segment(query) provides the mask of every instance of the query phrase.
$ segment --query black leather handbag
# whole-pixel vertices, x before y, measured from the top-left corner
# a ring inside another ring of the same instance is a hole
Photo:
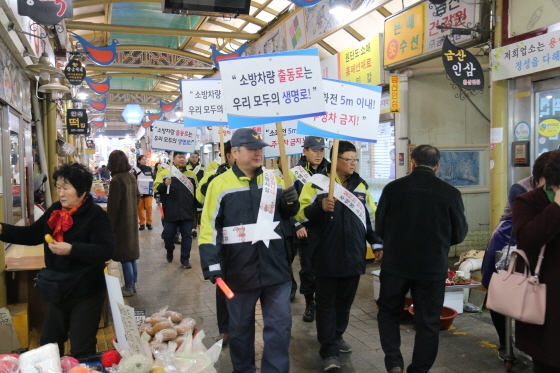
[[[69,296],[74,289],[77,283],[81,278],[83,274],[93,268],[91,265],[76,272],[63,272],[51,270],[45,267],[40,270],[34,280],[40,295],[45,301],[52,303],[58,303]]]

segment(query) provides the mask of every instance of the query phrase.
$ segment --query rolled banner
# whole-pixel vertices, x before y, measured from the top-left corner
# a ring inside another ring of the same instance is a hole
[[[228,299],[232,299],[234,297],[234,293],[232,291],[227,285],[222,278],[217,278],[216,280],[216,284],[222,291]]]

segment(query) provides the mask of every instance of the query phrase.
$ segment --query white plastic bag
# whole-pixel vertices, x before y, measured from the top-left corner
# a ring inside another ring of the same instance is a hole
[[[59,349],[57,343],[50,343],[24,353],[20,355],[19,359],[20,365],[20,373],[36,373],[40,371],[43,373],[62,373],[60,359]]]

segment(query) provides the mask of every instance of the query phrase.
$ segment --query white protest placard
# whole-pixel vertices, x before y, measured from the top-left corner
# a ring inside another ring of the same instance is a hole
[[[304,140],[306,136],[304,135],[297,134],[297,120],[290,121],[286,121],[282,122],[282,125],[284,137],[284,142],[286,151],[286,155],[302,154]],[[269,144],[271,146],[263,148],[265,158],[280,157],[280,151],[276,126],[273,122],[272,124],[264,124],[264,132],[263,141]]]
[[[221,128],[223,128],[224,134],[224,142],[230,141],[232,136],[236,131],[238,129],[232,129],[228,127],[230,126],[225,125]],[[221,142],[220,141],[220,135],[219,128],[217,127],[212,129],[212,142],[217,143]],[[263,126],[257,125],[259,126],[252,126],[247,128],[251,128],[256,131],[259,135],[263,136]]]
[[[379,122],[381,94],[381,87],[372,85],[334,80],[324,79],[324,99],[327,105],[327,111],[325,115],[300,119],[298,125],[298,133],[308,135],[360,141],[376,142]]]
[[[302,50],[229,59],[220,61],[220,67],[226,111],[230,128],[238,128],[321,115],[325,114],[325,107],[321,77],[321,67],[317,49],[306,49]]]
[[[462,28],[466,25],[472,25],[476,24],[475,11],[476,13],[476,2],[469,0],[448,0],[441,4],[430,4],[426,12],[426,18],[424,34],[424,54],[442,49],[444,39],[446,35],[456,45],[472,40],[474,33],[470,33],[469,35],[451,34],[451,30],[442,30],[437,28],[437,26],[445,26]]]
[[[152,123],[153,132],[152,133],[152,149],[157,149],[170,151],[187,152],[194,152],[196,140],[196,130],[193,128],[185,128],[184,124],[180,123],[157,120]]]
[[[491,75],[492,81],[507,79],[560,67],[560,30],[558,30],[518,42],[491,50]]]
[[[144,354],[141,340],[134,312],[134,308],[120,303],[118,303],[118,306],[120,314],[120,318],[122,322],[124,331],[125,338],[128,344],[130,353],[133,355],[136,354]],[[118,339],[118,343],[122,345],[121,341],[122,340]]]
[[[127,341],[124,327],[120,315],[119,304],[124,304],[124,301],[119,281],[116,277],[105,274],[105,277],[108,294],[110,309],[111,307],[112,320],[113,318],[115,332],[119,345],[126,349],[129,349],[129,345]]]
[[[210,126],[222,125],[227,123],[227,117],[224,105],[225,103],[222,91],[222,83],[220,79],[191,79],[191,80],[181,80],[181,89],[183,100],[183,115],[185,127]]]

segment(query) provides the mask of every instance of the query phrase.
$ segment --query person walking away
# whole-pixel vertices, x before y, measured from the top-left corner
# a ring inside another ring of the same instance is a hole
[[[208,185],[202,216],[201,235],[199,241],[201,264],[204,278],[215,282],[217,278],[222,277],[236,295],[231,299],[227,299],[229,318],[229,337],[230,353],[234,373],[256,373],[255,358],[255,304],[260,301],[264,324],[263,336],[264,346],[261,363],[261,372],[289,373],[289,348],[291,325],[290,294],[291,285],[290,268],[283,240],[283,232],[279,224],[280,220],[293,215],[298,211],[299,205],[294,187],[283,189],[283,181],[268,170],[263,170],[263,147],[267,146],[255,130],[248,128],[240,128],[232,135],[231,144],[235,163],[229,170],[218,176]]]
[[[190,261],[190,255],[192,242],[191,233],[191,229],[196,220],[196,208],[199,205],[195,198],[195,193],[198,183],[196,176],[192,171],[187,169],[186,162],[185,153],[175,151],[171,166],[159,172],[154,183],[153,189],[159,193],[163,205],[164,217],[164,238],[167,261],[171,263],[173,260],[174,243],[177,230],[179,230],[181,237],[181,248],[180,261],[182,266],[187,269],[192,268]]]
[[[558,279],[558,269],[560,265],[560,201],[560,152],[554,151],[544,169],[543,175],[547,184],[517,197],[513,205],[513,233],[517,240],[517,246],[526,253],[532,271],[534,272],[542,246],[546,244],[539,277],[540,283],[546,284],[546,313],[544,325],[537,325],[516,321],[515,325],[516,347],[532,357],[535,373],[560,373],[560,359],[558,337],[560,330],[560,319],[557,312],[560,307],[560,283]]]
[[[152,186],[153,188],[154,175],[151,167],[147,165],[147,158],[144,154],[137,157],[137,165],[132,171],[137,180],[138,185],[138,189],[141,195],[140,201],[138,205],[139,230],[144,230],[146,227],[149,231],[153,229],[152,224],[153,192]]]
[[[231,168],[235,161],[231,152],[232,149],[230,140],[224,143],[224,149],[226,158],[226,162],[220,165],[213,170],[206,173],[204,177],[200,182],[199,187],[196,191],[196,196],[199,203],[204,204],[206,193],[209,185],[215,177],[222,174]],[[226,296],[217,286],[215,290],[216,296],[216,312],[219,335],[216,340],[222,339],[223,343],[223,346],[227,345],[229,341],[229,316],[227,308]]]
[[[293,242],[300,258],[300,269],[299,273],[300,283],[300,293],[305,297],[306,306],[302,318],[306,322],[313,322],[315,318],[315,279],[312,272],[309,238],[307,232],[307,228],[297,221],[293,227],[295,238]],[[324,158],[325,148],[325,141],[323,137],[308,136],[304,139],[303,150],[303,155],[296,166],[291,169],[290,173],[294,187],[300,196],[304,185],[311,176],[318,173],[324,173],[330,163]]]
[[[140,199],[140,195],[135,177],[130,172],[131,167],[128,162],[128,158],[125,153],[120,150],[115,150],[110,153],[107,168],[111,173],[111,180],[107,205],[107,210],[116,242],[116,247],[112,259],[115,261],[121,262],[124,280],[124,286],[122,290],[123,297],[128,297],[133,296],[136,291],[136,285],[138,276],[137,263],[140,255],[139,246],[139,239],[137,226],[138,218],[138,204]]]
[[[440,151],[431,145],[419,145],[411,153],[413,170],[411,174],[391,182],[384,187],[379,202],[376,214],[376,231],[384,242],[384,253],[381,265],[378,321],[378,326],[382,348],[385,354],[385,365],[389,373],[404,372],[404,363],[400,348],[399,316],[402,312],[406,293],[410,290],[413,296],[416,325],[416,334],[412,361],[407,369],[407,373],[427,373],[435,361],[438,349],[440,317],[444,301],[445,282],[447,278],[449,246],[461,243],[467,234],[468,227],[464,213],[464,207],[460,191],[437,177],[435,173],[439,167]]]
[[[106,294],[106,287],[104,271],[107,262],[111,259],[116,244],[108,215],[99,205],[94,204],[90,194],[92,183],[92,173],[83,165],[76,163],[62,165],[53,175],[54,184],[56,188],[59,201],[53,203],[37,221],[28,226],[17,226],[0,223],[0,240],[16,244],[31,246],[44,244],[44,260],[47,269],[65,274],[82,272],[75,286],[69,295],[56,303],[49,302],[40,339],[40,346],[50,343],[56,343],[62,356],[65,343],[70,338],[71,345],[70,355],[78,359],[96,354],[97,333]],[[45,234],[50,234],[55,242],[48,244],[45,240]]]
[[[102,165],[100,170],[99,171],[99,175],[102,181],[109,181],[111,177],[110,174],[109,170],[107,170],[107,166],[106,165]]]
[[[534,189],[545,185],[545,180],[543,175],[544,169],[550,158],[551,155],[559,150],[542,153],[535,161],[532,170],[532,175],[519,181],[511,186],[503,213],[499,223],[492,234],[489,241],[487,249],[485,253],[482,265],[482,284],[488,290],[492,274],[496,272],[496,262],[495,253],[505,248],[509,244],[512,246],[516,245],[515,237],[511,237],[513,228],[512,215],[512,206],[516,197]],[[490,310],[490,314],[499,339],[498,356],[500,360],[504,360],[505,353],[506,333],[506,317],[496,311]]]
[[[366,240],[372,244],[378,262],[383,257],[382,242],[373,229],[375,206],[368,191],[368,185],[355,171],[358,160],[356,156],[356,147],[348,141],[339,141],[338,155],[331,152],[330,157],[338,157],[336,170],[332,170],[330,164],[324,174],[315,174],[304,186],[299,199],[300,209],[296,217],[298,221],[303,222],[309,230],[309,235],[311,263],[315,280],[316,314],[317,340],[322,344],[319,353],[324,362],[324,370],[329,371],[340,368],[339,353],[348,353],[352,351],[351,345],[343,339],[349,320],[351,306],[354,300],[361,275],[365,273]],[[336,181],[335,198],[328,198],[330,172],[336,172]]]

